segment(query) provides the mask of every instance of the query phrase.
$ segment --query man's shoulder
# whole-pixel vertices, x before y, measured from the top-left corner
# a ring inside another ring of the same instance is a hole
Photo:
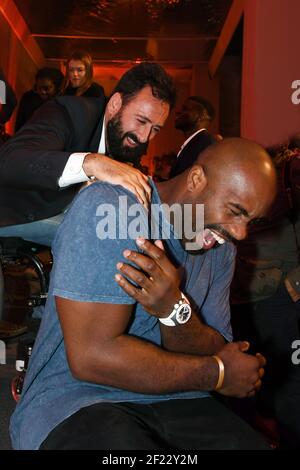
[[[118,253],[121,249],[132,248],[133,240],[139,236],[146,236],[148,232],[147,229],[147,212],[141,210],[141,206],[133,194],[120,186],[101,182],[95,182],[82,189],[76,196],[66,214],[63,221],[58,230],[53,248],[56,255],[62,246],[65,251],[65,243],[69,244],[71,239],[73,247],[80,242],[82,247],[77,250],[85,250],[84,245],[96,242],[100,253],[104,251],[109,254],[110,250],[117,250]],[[137,220],[138,227],[136,229],[134,223]],[[100,240],[102,246],[98,246]]]
[[[190,142],[192,143],[192,142],[196,143],[197,142],[206,142],[210,144],[215,142],[216,141],[212,134],[210,134],[206,129],[194,135]]]
[[[193,158],[193,160],[190,160],[190,163],[194,163],[194,157],[195,157],[194,153],[198,154],[197,155],[207,148],[207,147],[216,142],[214,138],[207,130],[203,130],[203,131],[196,133],[185,145],[182,151],[181,158],[183,154],[184,155],[186,160],[189,156]]]
[[[71,116],[78,116],[76,115],[83,116],[81,115],[93,116],[93,115],[99,118],[99,113],[103,113],[105,106],[105,96],[97,97],[92,97],[88,98],[84,97],[64,96],[58,96],[60,97],[55,97],[53,101],[63,107],[68,111]]]
[[[83,205],[92,210],[100,204],[108,204],[115,207],[116,210],[121,210],[125,208],[124,204],[126,201],[126,207],[129,207],[134,204],[138,204],[138,201],[134,194],[129,191],[123,187],[119,185],[115,185],[108,183],[97,181],[95,183],[89,184],[80,191],[76,197],[73,204],[76,203],[77,206]]]

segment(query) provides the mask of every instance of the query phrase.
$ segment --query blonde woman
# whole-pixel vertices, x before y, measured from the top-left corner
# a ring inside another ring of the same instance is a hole
[[[80,96],[89,97],[99,97],[104,95],[104,90],[102,86],[94,82],[93,81],[93,65],[91,56],[87,52],[80,50],[74,50],[71,54],[67,62],[66,71],[66,76],[62,86],[62,95]]]

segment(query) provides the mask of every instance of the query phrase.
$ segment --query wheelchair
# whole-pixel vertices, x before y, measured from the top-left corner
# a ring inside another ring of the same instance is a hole
[[[52,266],[52,256],[49,247],[26,241],[18,237],[0,237],[0,261],[3,273],[5,306],[2,313],[0,310],[0,339],[9,340],[14,337],[21,336],[17,346],[16,368],[18,375],[12,379],[11,388],[11,392],[15,401],[18,401],[22,392],[24,379],[35,338],[35,334],[28,332],[28,328],[24,321],[15,320],[13,311],[21,311],[23,316],[30,316],[34,307],[44,306],[47,297],[50,273]],[[12,312],[6,313],[10,306]],[[20,294],[18,290],[22,291]]]
[[[38,283],[38,288],[34,289],[28,289],[28,299],[26,299],[27,308],[28,307],[32,308],[44,304],[47,297],[50,273],[52,265],[52,257],[49,248],[32,242],[26,241],[18,237],[0,237],[0,261],[2,268],[4,279],[7,277],[13,277],[13,273],[15,273],[15,278],[25,276],[30,270]],[[0,319],[2,319],[1,314]]]
[[[13,399],[17,402],[19,401],[23,389],[24,381],[29,361],[32,351],[34,343],[34,340],[30,338],[24,340],[20,340],[18,344],[16,361],[15,368],[19,374],[14,377],[11,382],[11,392]]]

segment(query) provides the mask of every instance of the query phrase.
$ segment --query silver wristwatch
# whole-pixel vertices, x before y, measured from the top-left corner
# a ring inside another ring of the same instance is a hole
[[[163,324],[171,327],[180,325],[184,324],[190,319],[192,312],[192,310],[189,302],[185,295],[181,292],[181,297],[179,301],[175,304],[173,309],[169,316],[164,318],[159,318],[159,321]]]

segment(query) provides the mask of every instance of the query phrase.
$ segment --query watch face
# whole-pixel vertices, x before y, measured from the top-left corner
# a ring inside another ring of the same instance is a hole
[[[185,303],[182,303],[178,308],[176,315],[176,319],[179,324],[183,324],[187,322],[189,319],[191,315],[191,308],[189,304]]]

